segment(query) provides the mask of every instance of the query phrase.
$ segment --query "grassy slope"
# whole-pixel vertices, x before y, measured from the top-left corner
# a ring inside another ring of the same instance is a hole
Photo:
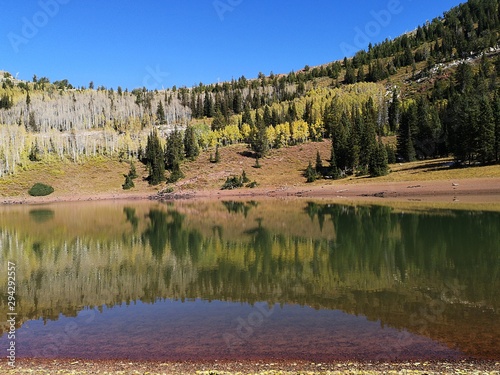
[[[175,190],[206,189],[219,189],[228,176],[241,175],[243,169],[252,181],[257,181],[260,187],[267,188],[302,186],[311,186],[306,183],[302,173],[310,160],[314,165],[317,150],[322,155],[324,165],[327,165],[330,152],[330,141],[315,143],[308,143],[292,147],[273,150],[268,157],[260,160],[261,169],[253,168],[256,160],[246,155],[247,147],[241,144],[220,148],[221,162],[216,164],[210,162],[210,151],[202,152],[198,159],[192,162],[185,162],[182,167],[186,177],[175,185]],[[100,158],[77,164],[61,161],[32,163],[12,176],[0,179],[0,197],[27,197],[27,191],[35,182],[42,182],[55,187],[54,197],[63,197],[80,195],[87,196],[103,194],[118,195],[126,193],[153,194],[166,185],[151,187],[140,177],[135,180],[136,187],[128,192],[121,189],[124,179],[123,174],[128,172],[129,164],[113,159]],[[442,165],[452,159],[441,159],[390,166],[393,171],[390,175],[378,178],[350,177],[339,182],[322,180],[315,182],[316,185],[342,183],[362,184],[380,182],[446,180],[485,177],[500,177],[500,166],[492,166],[457,169],[444,168]],[[145,177],[148,173],[142,164],[136,163],[136,167],[140,176]]]

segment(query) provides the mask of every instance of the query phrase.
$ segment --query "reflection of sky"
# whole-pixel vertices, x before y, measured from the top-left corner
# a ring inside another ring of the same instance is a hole
[[[104,308],[101,313],[97,309],[81,311],[74,319],[62,316],[56,321],[44,322],[40,320],[26,322],[17,332],[17,356],[22,357],[40,356],[45,357],[147,359],[169,360],[184,359],[196,359],[282,358],[311,360],[356,359],[405,359],[418,356],[419,359],[447,358],[457,358],[459,354],[425,338],[417,336],[391,328],[382,328],[380,322],[372,322],[361,316],[353,316],[337,310],[317,310],[296,305],[275,306],[271,310],[266,303],[249,304],[214,301],[191,300],[187,302],[163,300],[153,304],[135,303],[118,305],[112,308]],[[5,336],[0,339],[1,346],[5,347],[7,341]]]

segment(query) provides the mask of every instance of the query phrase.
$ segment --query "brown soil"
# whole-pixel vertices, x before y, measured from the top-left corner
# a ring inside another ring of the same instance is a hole
[[[463,373],[500,374],[500,362],[475,362],[471,361],[451,362],[416,362],[394,363],[371,363],[347,362],[325,363],[296,362],[276,360],[267,362],[257,361],[226,362],[222,361],[206,362],[145,362],[65,360],[20,359],[12,369],[5,361],[0,362],[0,373],[5,374],[134,374],[174,374],[178,375],[189,374],[303,374],[409,374],[452,374]]]
[[[372,182],[353,184],[346,182],[327,182],[320,184],[293,186],[280,186],[251,189],[247,188],[231,190],[204,189],[200,190],[177,188],[175,193],[160,195],[165,199],[200,198],[211,199],[237,197],[296,197],[350,199],[362,200],[367,199],[406,201],[479,203],[500,203],[500,178],[472,178],[456,180],[436,180],[417,182]],[[103,193],[76,195],[67,195],[40,197],[23,197],[5,198],[1,201],[5,204],[39,204],[59,202],[127,199],[128,200],[147,199],[154,199],[159,197],[149,192],[124,192],[122,193]]]

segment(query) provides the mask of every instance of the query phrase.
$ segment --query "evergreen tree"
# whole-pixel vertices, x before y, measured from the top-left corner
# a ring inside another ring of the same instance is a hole
[[[270,107],[266,105],[264,108],[263,120],[266,127],[268,127],[272,125],[272,116],[271,112]]]
[[[396,132],[399,126],[400,114],[400,103],[397,91],[393,89],[393,95],[391,104],[390,104],[388,112],[388,116],[389,128],[392,133]]]
[[[330,163],[328,172],[328,176],[334,179],[338,179],[340,176],[340,172],[338,168],[337,167],[336,160],[336,156],[335,149],[332,142],[331,152],[330,157]]]
[[[428,100],[421,96],[417,101],[417,131],[413,138],[414,138],[414,147],[419,159],[424,159],[429,157],[433,157],[436,153],[436,148],[434,140],[434,133],[432,128],[433,124],[431,112]]]
[[[242,116],[242,123],[245,124],[245,123],[247,124],[251,127],[254,125],[252,117],[250,111],[250,107],[247,103],[247,105],[245,105],[244,110]]]
[[[214,116],[214,111],[213,100],[211,95],[209,92],[205,92],[204,103],[204,116],[208,117],[210,118]]]
[[[322,161],[321,156],[319,151],[318,149],[316,156],[315,171],[316,169],[317,174],[321,174],[323,169]]]
[[[199,154],[199,148],[195,133],[193,126],[188,125],[185,131],[184,136],[184,150],[187,158],[191,159],[195,159]]]
[[[150,185],[157,185],[165,180],[164,171],[165,173],[165,164],[163,156],[163,150],[161,146],[160,140],[158,136],[156,128],[149,134],[145,154],[146,152],[146,159],[149,173],[148,180]]]
[[[252,130],[251,141],[251,148],[256,154],[258,158],[264,157],[268,153],[269,149],[269,141],[267,135],[266,127],[263,120],[260,116],[257,109],[256,111],[255,122],[256,124]]]
[[[211,126],[212,131],[220,130],[225,128],[226,124],[226,120],[222,113],[219,109],[217,109]]]
[[[500,92],[495,95],[494,105],[495,127],[495,143],[494,150],[495,160],[498,164],[500,161]]]
[[[416,113],[414,105],[410,105],[408,109],[403,112],[400,126],[398,131],[397,140],[397,153],[405,162],[410,162],[415,160],[415,150],[413,145],[412,134],[412,128],[414,123],[416,123]]]
[[[386,175],[388,172],[388,158],[385,146],[379,141],[374,150],[371,156],[369,166],[369,173],[371,177],[377,177]]]
[[[487,96],[483,96],[480,100],[479,108],[478,149],[478,159],[483,164],[487,164],[495,159],[495,120],[489,98]]]
[[[179,164],[184,158],[185,153],[184,150],[184,143],[183,139],[182,132],[176,128],[176,129],[167,136],[167,140],[165,148],[164,157],[164,161],[165,165],[168,170],[172,171],[176,163]]]
[[[158,103],[157,108],[156,115],[159,122],[163,124],[165,121],[165,113],[163,104],[161,100]]]
[[[351,157],[350,156],[351,151],[349,146],[348,137],[350,126],[351,128],[350,120],[346,112],[343,112],[340,122],[332,128],[332,139],[333,147],[336,152],[336,165],[338,169],[345,172],[350,166]]]
[[[309,162],[308,166],[306,169],[304,174],[307,180],[307,183],[311,183],[315,181],[316,181],[317,177],[316,171],[314,169],[310,161]]]

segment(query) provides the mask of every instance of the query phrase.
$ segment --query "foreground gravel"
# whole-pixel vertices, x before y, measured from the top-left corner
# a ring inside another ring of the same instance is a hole
[[[190,374],[210,375],[249,374],[289,375],[302,374],[306,375],[313,374],[500,374],[500,362],[490,361],[431,362],[374,363],[340,362],[333,363],[285,362],[278,361],[274,362],[245,361],[239,362],[213,362],[209,363],[191,362],[169,362],[165,363],[155,362],[102,361],[66,360],[52,360],[22,359],[17,361],[15,368],[9,367],[5,360],[0,361],[0,374],[30,374],[34,375],[63,374],[105,374],[109,375],[116,374],[175,374],[179,375]]]

